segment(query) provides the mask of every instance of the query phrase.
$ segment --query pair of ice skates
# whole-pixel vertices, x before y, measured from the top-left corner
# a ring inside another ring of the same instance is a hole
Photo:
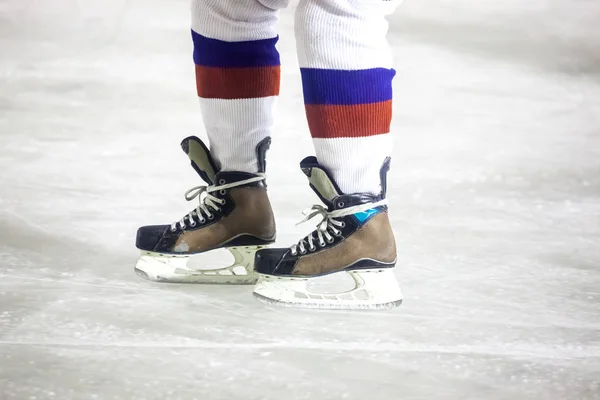
[[[256,284],[254,294],[258,299],[280,305],[321,308],[390,308],[401,304],[402,295],[393,271],[396,260],[396,245],[387,212],[386,199],[386,177],[389,166],[389,158],[381,168],[381,194],[376,196],[366,193],[343,194],[328,171],[312,156],[301,161],[301,169],[307,175],[311,187],[326,206],[314,205],[304,220],[319,216],[323,218],[316,230],[289,248],[268,248],[276,239],[275,221],[267,194],[264,174],[266,169],[265,155],[270,145],[270,137],[261,142],[256,148],[259,170],[257,174],[218,170],[207,147],[196,136],[183,139],[181,146],[190,159],[192,167],[208,185],[195,187],[186,192],[186,200],[200,199],[199,206],[177,222],[170,225],[143,226],[138,230],[136,246],[143,252],[134,269],[141,276],[153,281],[191,283]],[[326,274],[348,273],[354,281],[354,288],[340,293],[318,293],[311,291],[308,285],[311,281]],[[226,248],[234,257],[233,265],[215,269],[194,269],[187,265],[190,256]]]

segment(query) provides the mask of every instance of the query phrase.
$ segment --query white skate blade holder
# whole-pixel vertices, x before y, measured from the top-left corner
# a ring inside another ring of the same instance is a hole
[[[259,280],[254,290],[255,297],[264,302],[281,306],[305,308],[340,309],[387,309],[399,306],[403,298],[401,290],[394,273],[395,268],[387,268],[383,269],[368,269],[336,272],[335,274],[348,273],[354,281],[355,288],[339,293],[317,293],[309,291],[308,284],[313,277],[282,277],[259,274]]]
[[[193,256],[201,257],[203,253],[192,255],[179,255],[142,251],[134,270],[140,276],[151,281],[177,283],[235,284],[255,284],[258,277],[254,270],[254,258],[256,251],[266,246],[238,246],[225,248],[233,255],[234,260],[232,264],[226,267],[211,269],[195,269],[188,266],[189,259]]]

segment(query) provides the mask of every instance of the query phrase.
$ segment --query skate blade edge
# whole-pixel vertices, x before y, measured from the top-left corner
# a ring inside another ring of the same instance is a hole
[[[337,310],[354,310],[358,311],[387,310],[393,309],[398,307],[402,304],[403,299],[398,300],[385,303],[374,304],[366,303],[359,304],[359,303],[352,304],[344,303],[326,303],[308,302],[300,303],[281,301],[269,298],[257,293],[253,293],[254,297],[261,302],[267,305],[271,305],[288,308],[306,309]]]
[[[234,264],[222,268],[203,270],[190,270],[186,266],[190,256],[184,255],[167,255],[158,253],[143,251],[134,268],[134,272],[142,278],[153,282],[168,283],[213,284],[226,284],[247,285],[256,284],[258,277],[254,270],[254,253],[265,246],[239,246],[226,248],[234,257]]]
[[[390,309],[400,306],[403,300],[402,292],[394,274],[394,268],[384,270],[380,269],[365,270],[339,271],[347,273],[353,278],[355,285],[353,289],[337,293],[320,293],[309,290],[308,283],[312,278],[289,278],[259,274],[259,280],[253,293],[256,299],[266,304],[292,308],[329,309],[336,310],[375,310]]]

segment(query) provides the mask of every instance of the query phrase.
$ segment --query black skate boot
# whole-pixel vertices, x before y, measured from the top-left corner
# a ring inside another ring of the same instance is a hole
[[[199,196],[200,203],[198,207],[186,215],[179,221],[169,225],[145,226],[138,229],[136,245],[143,253],[135,266],[135,271],[141,276],[150,280],[172,282],[250,284],[255,283],[257,278],[253,268],[255,251],[274,242],[276,233],[274,218],[264,182],[265,163],[265,155],[270,145],[270,138],[263,140],[257,147],[257,153],[259,172],[255,174],[241,172],[219,171],[216,166],[207,147],[196,137],[188,137],[181,142],[181,147],[191,160],[191,165],[208,185],[195,187],[186,192],[185,196],[188,202]],[[230,251],[234,257],[234,263],[227,267],[215,269],[195,269],[188,266],[190,256],[221,248],[225,248]]]
[[[343,194],[326,169],[320,165],[315,157],[309,157],[300,162],[301,169],[308,177],[310,185],[326,206],[317,205],[313,206],[304,221],[318,215],[324,218],[315,231],[289,248],[263,249],[256,253],[255,269],[260,275],[254,293],[259,299],[282,305],[317,308],[390,308],[401,304],[402,295],[395,276],[396,250],[395,240],[388,216],[385,197],[386,191],[386,176],[389,169],[389,157],[384,163],[380,172],[382,192],[377,196],[366,193]],[[355,282],[355,289],[335,294],[319,294],[310,291],[307,286],[310,280],[324,275],[348,272]]]

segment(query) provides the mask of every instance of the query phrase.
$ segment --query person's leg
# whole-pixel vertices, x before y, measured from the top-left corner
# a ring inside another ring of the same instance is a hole
[[[315,145],[316,157],[308,157],[301,162],[301,168],[308,178],[311,186],[326,206],[314,206],[308,217],[322,216],[323,220],[313,232],[288,249],[268,249],[257,252],[255,268],[262,275],[253,293],[262,300],[307,307],[346,308],[384,308],[399,305],[403,297],[395,278],[396,246],[387,211],[386,180],[392,141],[389,133],[392,113],[392,79],[394,75],[391,52],[386,40],[387,24],[385,17],[395,9],[400,1],[364,0],[301,0],[296,12],[296,35],[308,124]],[[321,275],[348,272],[357,284],[353,290],[326,294],[312,292],[308,282]]]
[[[274,104],[279,91],[279,56],[275,46],[277,39],[275,28],[278,8],[285,6],[288,0],[192,0],[192,32],[198,94],[205,126],[210,142],[210,149],[196,137],[185,138],[181,144],[193,167],[208,186],[196,186],[185,194],[187,201],[200,197],[200,204],[180,220],[169,225],[142,226],[138,231],[136,245],[143,253],[134,269],[140,276],[157,281],[210,283],[254,283],[256,279],[253,267],[256,250],[275,241],[275,221],[264,183],[266,162],[265,154],[269,146]],[[232,265],[210,269],[188,266],[187,261],[190,256],[221,248],[228,249],[235,258]]]
[[[392,79],[395,73],[392,67],[392,53],[386,39],[388,24],[385,18],[398,6],[399,1],[347,0],[302,0],[296,12],[296,35],[298,56],[301,69],[306,113],[318,161],[329,170],[344,193],[366,192],[379,193],[379,170],[385,158],[391,155],[392,139],[389,133],[392,114]]]
[[[210,150],[218,167],[224,171],[240,171],[254,173],[258,171],[255,149],[258,143],[271,134],[275,102],[279,93],[280,71],[280,60],[275,45],[278,39],[275,26],[278,16],[278,9],[286,6],[289,0],[192,0],[192,31],[197,88],[204,124],[210,143]]]

